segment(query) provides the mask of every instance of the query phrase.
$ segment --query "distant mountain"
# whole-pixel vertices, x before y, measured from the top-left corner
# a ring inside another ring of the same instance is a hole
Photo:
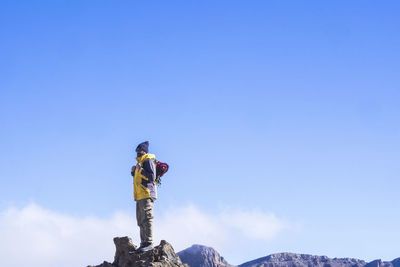
[[[379,267],[400,267],[400,257],[390,262],[386,262],[379,260],[375,260],[368,263],[362,260],[350,258],[329,258],[326,256],[315,256],[306,254],[284,253],[277,253],[241,264],[239,267],[312,267]]]
[[[192,246],[184,250],[177,253],[183,263],[187,264],[191,267],[229,267],[234,266],[227,263],[225,259],[215,250],[213,248],[200,245],[192,245]]]
[[[261,266],[266,267],[307,267],[311,266],[316,267],[362,267],[366,265],[366,261],[356,259],[348,258],[336,258],[332,259],[325,256],[317,256],[305,254],[285,253],[277,253],[264,257],[253,260],[239,265],[239,267],[257,267]]]
[[[329,258],[326,256],[317,256],[305,254],[285,253],[276,253],[247,262],[239,265],[239,267],[400,267],[400,257],[390,262],[380,261],[382,260],[376,260],[369,262],[362,260],[351,258]],[[183,263],[187,264],[191,267],[221,267],[234,266],[229,264],[228,264],[224,258],[220,256],[218,252],[212,248],[199,245],[194,245],[189,248],[177,253],[181,259]]]

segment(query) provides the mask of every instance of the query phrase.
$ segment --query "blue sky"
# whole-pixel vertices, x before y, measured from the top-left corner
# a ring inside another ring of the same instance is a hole
[[[206,225],[197,225],[199,232],[211,224],[212,218],[220,218],[213,229],[223,226],[229,213],[242,216],[251,229],[253,218],[263,218],[267,221],[261,236],[273,217],[283,225],[274,234],[259,238],[245,231],[236,248],[223,245],[222,240],[188,240],[216,247],[229,261],[236,264],[272,253],[286,251],[342,257],[391,260],[400,256],[398,242],[400,238],[399,220],[400,103],[399,2],[392,1],[174,1],[3,1],[0,11],[0,125],[0,196],[0,208],[3,215],[14,208],[22,214],[29,207],[76,219],[92,217],[107,221],[117,212],[134,213],[130,168],[134,161],[134,149],[139,142],[149,139],[151,152],[171,167],[159,192],[159,199],[156,203],[156,216],[173,224],[166,211],[180,211],[203,218]],[[137,238],[137,228],[125,234]]]

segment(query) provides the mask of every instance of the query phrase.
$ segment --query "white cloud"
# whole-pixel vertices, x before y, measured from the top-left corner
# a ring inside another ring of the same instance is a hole
[[[213,247],[221,251],[246,241],[256,240],[267,241],[272,240],[279,232],[292,228],[287,222],[277,218],[274,214],[253,210],[248,211],[233,209],[228,209],[216,214],[209,214],[202,211],[193,205],[188,206],[176,209],[166,212],[156,222],[155,235],[172,242],[176,250],[181,250],[190,246],[195,243]]]
[[[31,204],[21,209],[10,208],[0,213],[0,257],[4,266],[15,267],[34,266],[38,267],[63,266],[86,266],[90,264],[100,264],[103,260],[112,261],[115,249],[111,239],[116,236],[139,235],[133,213],[117,212],[109,218],[86,217],[82,218],[62,214],[45,209],[35,204]],[[221,251],[232,248],[232,244],[255,240],[269,240],[288,227],[286,223],[271,214],[255,211],[229,210],[214,214],[210,214],[202,211],[192,204],[182,207],[170,209],[157,216],[155,222],[155,242],[164,239],[171,243],[177,251],[185,248],[195,243],[211,246]],[[136,237],[133,242],[139,242]]]
[[[246,237],[254,239],[269,240],[273,238],[280,232],[285,228],[288,228],[288,225],[284,222],[271,213],[266,213],[259,211],[254,210],[250,211],[240,211],[227,212],[223,213],[221,217],[223,222],[233,228],[242,233]]]

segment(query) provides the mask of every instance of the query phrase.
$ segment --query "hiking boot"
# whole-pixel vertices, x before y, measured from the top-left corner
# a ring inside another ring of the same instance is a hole
[[[144,252],[149,251],[153,249],[153,247],[152,243],[148,242],[141,244],[139,248],[135,251],[138,252]]]

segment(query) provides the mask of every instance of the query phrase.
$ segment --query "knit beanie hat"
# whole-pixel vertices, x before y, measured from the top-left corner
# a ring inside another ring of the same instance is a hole
[[[148,153],[149,141],[146,141],[141,143],[137,146],[136,151],[137,152],[142,151],[146,151],[144,152]]]

